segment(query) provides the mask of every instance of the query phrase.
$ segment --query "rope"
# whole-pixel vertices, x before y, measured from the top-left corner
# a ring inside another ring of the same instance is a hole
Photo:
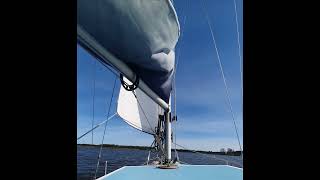
[[[143,114],[145,117],[152,132],[153,132],[156,138],[157,134],[153,129],[146,115],[146,114],[141,105],[138,98],[137,97],[134,91],[131,91],[134,95],[141,110],[142,110]],[[162,146],[160,146],[160,150],[163,155],[164,151],[164,149],[163,151]]]
[[[148,153],[147,160],[146,162],[141,165],[145,165],[146,164],[147,166],[150,160],[150,155],[152,148],[152,147],[155,142],[155,139],[150,146],[150,149]]]
[[[111,119],[116,115],[118,114],[116,113],[114,114],[108,118],[104,121],[100,123],[93,128],[88,131],[76,139],[79,140],[83,137],[89,133],[103,124],[107,122],[109,122],[107,121]]]
[[[182,42],[184,41],[182,41],[184,33],[185,33],[184,30],[185,28],[183,28],[181,31],[180,40],[181,38],[180,43],[181,41],[180,45],[181,44],[179,47],[179,51],[177,51],[177,60],[175,66],[174,76],[174,80],[175,80],[176,70],[178,66],[179,58],[180,60],[180,56],[181,52],[180,54],[182,47]],[[186,27],[185,26],[187,17],[187,13],[186,12],[184,16],[183,27]],[[186,10],[188,6],[188,0],[186,0]]]
[[[95,111],[94,113],[95,105],[95,84],[96,68],[96,61],[94,61],[93,74],[93,97],[92,102],[93,100],[92,113],[92,126],[91,128],[95,127],[94,126],[94,115]],[[92,130],[92,139],[91,143],[93,144],[93,141],[94,133]],[[97,25],[97,17],[96,15],[95,22]],[[97,3],[95,3],[95,7],[97,10]],[[95,28],[95,33],[97,33],[97,28]]]
[[[150,128],[155,135],[156,133],[153,129],[144,111],[139,101],[139,100],[136,95],[134,91],[131,91],[134,95],[138,103],[138,104],[142,111],[148,123]]]
[[[200,154],[204,156],[216,159],[216,158],[214,155],[213,157],[206,154],[204,154],[194,150],[191,150],[181,145],[177,144],[176,145],[186,150],[191,151],[191,152]],[[226,160],[222,160],[225,161],[227,163],[229,162]]]
[[[118,72],[114,72],[116,71],[114,69],[116,69],[116,70],[118,69],[109,64],[105,62],[99,58],[96,58],[100,63],[101,64],[105,67],[112,73],[116,76],[119,77],[120,76]],[[115,68],[113,69],[111,68]]]
[[[242,149],[239,136],[238,133],[237,127],[235,121],[234,113],[233,111],[231,102],[229,93],[227,84],[222,65],[220,58],[219,52],[217,47],[214,35],[212,29],[208,14],[206,10],[205,0],[203,0],[203,9],[206,15],[207,24],[208,24],[210,31],[211,35],[214,45],[214,46],[217,56],[218,61],[224,84],[226,92],[227,99],[229,107],[232,117],[232,118],[236,133],[239,146],[241,154],[242,157]]]
[[[99,156],[98,154],[98,159],[95,172],[94,179],[96,179],[97,174],[99,166],[99,164],[101,156],[102,149],[105,135],[107,124],[106,122],[105,124],[104,131],[102,139],[102,142],[100,147]],[[111,98],[109,104],[107,116],[108,118],[110,111],[111,107],[114,93],[116,83],[117,77],[115,77],[113,88]]]
[[[184,14],[183,27],[181,31],[181,37],[180,35],[181,41],[181,45],[179,47],[179,51],[177,51],[177,59],[176,64],[174,68],[174,116],[177,117],[177,113],[176,106],[177,106],[176,99],[176,73],[178,65],[178,64],[180,57],[182,46],[182,42],[183,36],[185,32],[184,31],[187,17],[187,13]],[[174,129],[173,128],[174,134],[174,140],[176,144],[176,124],[177,123],[176,120],[173,125]],[[175,155],[179,160],[178,153],[176,150],[176,145],[175,146]],[[186,0],[186,5],[185,9],[189,8],[188,7],[188,0]]]
[[[234,8],[236,17],[236,24],[237,34],[238,50],[240,68],[241,82],[241,93],[243,97],[243,79],[242,64],[242,58],[241,53],[240,38],[239,28],[238,21],[238,14],[237,9],[236,0],[233,0],[234,4]]]
[[[186,150],[190,151],[194,153],[200,154],[207,157],[223,161],[228,165],[230,164],[229,161],[224,159],[218,158],[214,155],[212,156],[206,154],[193,150],[191,150],[181,145],[177,144],[176,145]],[[231,163],[236,164],[242,167],[242,165],[238,163],[234,162]],[[182,162],[181,160],[180,162]]]
[[[95,111],[94,113],[95,105],[95,83],[96,79],[95,81],[96,69],[96,61],[94,61],[93,74],[93,97],[92,102],[93,100],[92,113],[92,129],[94,126],[94,115]],[[92,132],[92,145],[93,143],[93,136],[94,138],[93,130]]]
[[[181,164],[192,165],[189,163],[187,163],[179,160],[178,162],[183,163]]]
[[[150,128],[154,134],[155,136],[154,135],[156,142],[157,140],[157,136],[158,138],[157,134],[153,129],[146,115],[146,114],[141,105],[138,98],[137,97],[134,91],[131,91],[134,95],[136,99],[141,110],[142,110],[143,114],[145,117],[148,123]],[[163,150],[162,146],[160,146],[160,150],[162,154],[164,154],[164,150]]]
[[[239,63],[240,72],[241,84],[241,93],[242,101],[241,108],[243,111],[243,79],[242,62],[241,50],[240,41],[239,25],[238,22],[238,15],[236,2],[237,1],[233,0],[234,4],[234,7],[236,18],[235,17],[236,21],[237,37],[238,47]],[[241,154],[241,158],[243,159],[243,154]]]

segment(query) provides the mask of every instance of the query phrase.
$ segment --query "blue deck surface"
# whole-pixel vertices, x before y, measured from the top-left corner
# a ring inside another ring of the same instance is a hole
[[[181,165],[176,169],[161,169],[151,166],[126,166],[98,179],[101,180],[131,180],[135,179],[140,180],[170,180],[168,179],[177,180],[243,180],[243,171],[242,169],[224,165]]]

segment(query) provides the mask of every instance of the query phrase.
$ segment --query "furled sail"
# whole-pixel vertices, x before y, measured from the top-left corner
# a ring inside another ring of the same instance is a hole
[[[148,96],[142,91],[138,88],[133,91],[126,91],[121,85],[117,106],[117,112],[120,117],[127,123],[131,126],[137,129],[150,134],[155,134],[158,123],[158,119],[159,115],[164,115],[164,110]],[[129,82],[126,78],[125,81]]]
[[[78,25],[94,38],[98,43],[131,68],[137,75],[140,78],[162,99],[168,103],[172,86],[173,71],[175,62],[175,54],[174,50],[179,37],[180,28],[176,13],[170,0],[78,0]]]

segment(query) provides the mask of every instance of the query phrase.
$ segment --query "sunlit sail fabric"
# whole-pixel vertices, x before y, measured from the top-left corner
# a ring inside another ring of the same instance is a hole
[[[127,123],[131,126],[141,131],[151,134],[155,134],[158,123],[158,114],[164,115],[164,110],[142,91],[138,88],[134,91],[136,98],[132,91],[127,91],[121,86],[117,106],[117,112],[120,117]]]
[[[170,0],[78,0],[78,25],[88,33],[101,45],[119,59],[128,65],[158,96],[168,103],[172,86],[172,82],[175,59],[175,54],[174,50],[179,37],[180,28],[176,13]]]

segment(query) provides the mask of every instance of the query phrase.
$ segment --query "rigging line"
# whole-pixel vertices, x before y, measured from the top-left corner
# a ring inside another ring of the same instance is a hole
[[[111,74],[112,72],[115,76],[119,77],[119,73],[114,71],[115,70],[111,69],[111,67],[117,70],[118,69],[109,64],[105,62],[99,58],[96,58],[100,63],[101,64],[109,70],[111,71]]]
[[[181,45],[179,47],[179,51],[177,51],[177,60],[175,65],[175,69],[176,71],[180,57],[182,46],[182,42],[183,42],[182,40],[184,36],[183,36],[185,32],[185,26],[187,17],[187,13],[185,13],[183,23],[183,29],[181,31],[180,39],[181,39],[180,43]],[[186,0],[186,10],[188,7],[188,0]],[[174,80],[175,78],[176,72],[175,70],[174,72]]]
[[[223,161],[227,164],[231,164],[230,163],[229,161],[225,159],[219,158],[218,159],[215,155],[211,156],[194,150],[191,150],[181,145],[177,144],[176,145],[184,149],[195,153],[200,154],[207,157]],[[238,165],[242,167],[242,165],[236,162],[230,162],[233,164],[234,164]]]
[[[92,113],[92,129],[94,126],[94,116],[95,114],[94,115],[95,111],[94,113],[95,105],[95,84],[96,78],[95,80],[96,76],[95,78],[96,74],[96,61],[94,61],[93,74],[93,97],[92,102],[93,100]],[[94,138],[93,130],[92,132],[92,145],[93,143],[93,136]]]
[[[187,17],[187,13],[185,13],[183,23],[183,27],[181,31],[181,37],[180,35],[181,41],[180,40],[181,44],[179,47],[179,51],[177,51],[177,59],[174,69],[174,86],[175,98],[176,96],[176,91],[175,93],[176,87],[176,72],[178,65],[178,64],[180,57],[182,46],[182,42],[184,41],[182,41],[184,33],[186,32],[184,31]],[[188,6],[188,0],[186,0],[186,10]],[[175,111],[176,113],[176,109],[175,107]]]
[[[115,116],[119,114],[116,113],[114,114],[102,122],[98,124],[93,128],[88,131],[79,137],[78,136],[77,141],[81,139],[83,137],[89,133],[103,124],[107,122]]]
[[[226,94],[230,111],[232,116],[232,118],[236,133],[239,146],[241,154],[241,157],[243,157],[243,154],[241,145],[239,136],[237,127],[235,121],[234,113],[233,111],[231,102],[229,93],[228,88],[226,81],[226,78],[225,78],[223,69],[222,64],[220,58],[219,52],[217,47],[214,35],[212,29],[208,14],[206,10],[205,0],[203,0],[203,9],[205,13],[206,17],[207,23],[209,27],[211,35],[214,45],[214,46],[217,56],[218,61],[224,84],[226,92]]]
[[[96,78],[95,80],[96,76],[95,78],[96,74],[96,61],[94,61],[93,74],[93,96],[92,103],[93,101],[92,112],[92,126],[91,128],[95,127],[94,126],[94,119],[95,111],[94,113],[95,107],[95,84]],[[91,142],[93,146],[94,132],[93,130],[91,135],[93,136],[91,136],[92,140]],[[96,5],[97,3],[95,3],[95,7],[97,7],[97,5]],[[97,32],[97,28],[95,28],[96,33]],[[95,18],[95,21],[97,21],[97,18]]]
[[[181,44],[179,49],[180,50],[176,52],[178,53],[176,64],[174,68],[174,113],[175,117],[177,117],[176,100],[176,73],[178,64],[180,57],[182,46],[182,41],[183,43],[182,38],[185,36],[183,36],[185,32],[185,27],[187,16],[186,9],[187,11],[188,5],[188,0],[184,1],[186,2],[185,12],[184,14],[183,27],[181,31]],[[175,121],[174,124],[174,140],[176,144],[176,125],[177,121]],[[175,151],[177,157],[176,145],[175,146]]]
[[[101,156],[102,149],[105,136],[106,129],[107,125],[107,123],[105,123],[104,131],[101,144],[99,153],[98,158],[98,159],[95,172],[94,179],[96,179],[97,174],[99,166],[99,164]],[[117,80],[118,79],[116,75],[115,77],[112,93],[111,98],[109,104],[107,116],[108,118],[110,111],[111,107],[114,94],[114,92]]]
[[[143,114],[145,117],[151,130],[154,134],[156,137],[157,135],[157,133],[153,129],[146,115],[146,114],[141,105],[138,98],[137,97],[135,93],[135,91],[131,91],[135,97],[140,108],[142,110]],[[164,151],[162,147],[160,145],[160,150],[163,155]]]
[[[182,161],[179,160],[178,162],[182,163],[183,164],[190,165],[192,164]]]
[[[240,69],[241,85],[241,92],[243,98],[243,78],[242,63],[241,49],[240,42],[240,35],[239,30],[238,15],[236,1],[237,0],[233,0],[234,4],[234,8],[236,17],[235,20],[236,18],[236,24],[237,34],[238,50],[239,59]],[[243,101],[242,104],[243,106]]]
[[[146,162],[141,165],[146,165],[144,164],[148,165],[150,158],[150,153],[152,149],[152,147],[155,142],[155,139],[150,146],[150,149],[148,153],[147,160]]]
[[[243,64],[241,53],[240,38],[239,27],[238,18],[237,5],[236,0],[233,0],[234,3],[234,7],[236,18],[235,17],[236,21],[237,37],[238,47],[239,63],[240,74],[241,82],[241,92],[242,102],[241,106],[242,112],[243,110],[243,77],[242,62]],[[243,154],[240,155],[242,155],[241,157],[243,160]]]
[[[204,156],[216,159],[218,159],[214,156],[216,155],[210,156],[206,154],[204,154],[194,150],[191,150],[181,145],[177,144],[176,145],[178,146],[185,149],[186,150],[191,151],[191,152],[200,154]],[[224,162],[228,164],[228,161],[227,160],[223,160]]]
[[[155,135],[156,133],[153,129],[144,111],[139,101],[139,100],[136,95],[134,91],[131,91],[134,95],[138,103],[138,104],[142,111],[150,127],[150,128]]]

